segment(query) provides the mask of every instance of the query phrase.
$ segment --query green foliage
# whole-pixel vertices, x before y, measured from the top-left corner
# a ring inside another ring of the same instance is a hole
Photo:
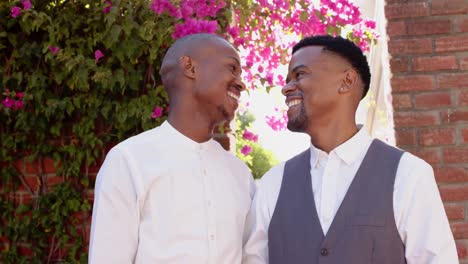
[[[107,14],[102,11],[107,4],[102,0],[32,0],[33,7],[28,10],[22,10],[20,16],[13,18],[9,10],[14,6],[22,6],[19,0],[0,1],[0,100],[9,94],[24,93],[24,109],[18,110],[0,106],[0,210],[2,217],[0,228],[0,263],[20,263],[87,262],[86,238],[88,231],[82,226],[90,212],[90,201],[86,198],[88,190],[94,187],[94,175],[89,172],[91,167],[99,165],[105,153],[111,145],[128,137],[161,124],[166,117],[166,112],[161,118],[151,119],[151,113],[155,106],[167,107],[167,97],[157,74],[162,57],[172,40],[173,19],[168,16],[156,16],[149,8],[149,0],[112,0],[113,6]],[[43,161],[51,158],[59,168],[56,174],[66,182],[49,189],[48,180],[52,176],[44,171]],[[27,174],[15,164],[24,159],[39,162],[38,172]],[[18,194],[31,197],[31,201],[24,204],[16,199]],[[96,61],[93,53],[99,49],[105,56]],[[49,47],[60,47],[55,56]],[[23,254],[28,248],[32,254]],[[36,188],[31,182],[39,183]]]
[[[243,135],[245,129],[249,129],[251,125],[255,120],[255,118],[252,113],[246,112],[242,113],[244,114],[238,114],[236,120],[236,154],[242,161],[246,163],[255,179],[261,178],[265,173],[279,162],[272,152],[263,148],[258,142],[251,141],[244,138]],[[241,151],[244,146],[250,146],[252,150],[248,155],[244,155]]]

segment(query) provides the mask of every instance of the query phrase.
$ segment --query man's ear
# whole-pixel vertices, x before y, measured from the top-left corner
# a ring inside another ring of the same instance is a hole
[[[349,69],[345,71],[344,74],[341,85],[338,91],[340,93],[346,93],[352,91],[356,86],[358,80],[358,76],[357,72],[353,69]]]
[[[185,55],[179,59],[179,65],[182,69],[183,74],[188,78],[193,79],[195,79],[195,63],[191,57]]]

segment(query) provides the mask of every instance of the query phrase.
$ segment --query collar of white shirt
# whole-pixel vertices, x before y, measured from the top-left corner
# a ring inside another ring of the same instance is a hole
[[[371,143],[372,139],[367,130],[362,126],[357,133],[348,140],[343,143],[335,148],[329,153],[336,153],[339,158],[345,163],[349,165],[356,161],[360,157],[363,152],[367,150]],[[325,164],[329,154],[315,147],[311,141],[311,145],[310,149],[311,153],[311,158],[310,160],[312,168],[315,168],[321,164]]]
[[[166,120],[161,124],[160,128],[165,135],[167,139],[172,141],[176,144],[181,147],[185,147],[190,149],[197,150],[207,149],[214,148],[218,144],[215,140],[211,139],[207,141],[200,143],[193,140],[186,136],[180,132],[175,128]]]

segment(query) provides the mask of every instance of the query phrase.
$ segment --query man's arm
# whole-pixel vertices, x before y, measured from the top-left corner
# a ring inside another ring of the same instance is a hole
[[[433,168],[430,165],[418,158],[407,153],[405,153],[402,158],[397,174],[394,197],[395,218],[401,238],[405,244],[405,253],[408,264],[454,264],[458,263],[457,253],[455,243],[434,176]]]
[[[263,176],[257,183],[257,188],[251,208],[247,217],[246,226],[246,235],[244,241],[243,264],[269,264],[268,247],[268,230],[272,215],[275,208],[278,197],[281,184],[284,167],[284,162],[274,167]]]
[[[128,162],[119,148],[113,148],[108,154],[98,174],[95,189],[95,195],[93,211],[89,252],[89,263],[133,263],[135,256],[138,244],[139,210],[137,202],[137,197],[131,171]]]

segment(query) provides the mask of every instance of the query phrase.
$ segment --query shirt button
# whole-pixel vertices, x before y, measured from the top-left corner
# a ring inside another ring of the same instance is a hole
[[[324,256],[328,256],[329,252],[328,251],[326,248],[322,248],[320,252],[321,255]]]
[[[211,207],[212,204],[211,201],[208,201],[207,203],[208,207]]]
[[[214,240],[214,235],[210,235],[210,240]]]

